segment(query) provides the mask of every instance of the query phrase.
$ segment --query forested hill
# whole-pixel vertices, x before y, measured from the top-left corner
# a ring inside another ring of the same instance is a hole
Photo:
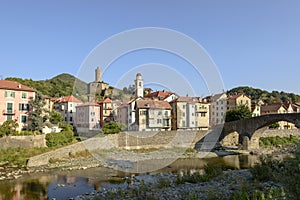
[[[262,100],[266,103],[283,102],[291,102],[295,103],[296,102],[300,102],[300,96],[296,94],[292,93],[288,93],[281,91],[282,92],[277,91],[267,92],[269,91],[254,88],[245,86],[241,87],[237,87],[227,91],[227,95],[232,95],[242,93],[240,94],[244,94],[251,98],[253,100],[261,99]]]
[[[10,80],[15,81],[33,88],[41,92],[41,93],[50,97],[56,97],[65,96],[73,94],[78,94],[76,95],[82,96],[86,95],[87,91],[87,83],[84,82],[69,74],[65,73],[64,73],[47,80],[43,80],[35,81],[31,79],[14,78],[10,77],[6,78],[6,80]],[[73,83],[75,83],[76,80],[76,84]]]

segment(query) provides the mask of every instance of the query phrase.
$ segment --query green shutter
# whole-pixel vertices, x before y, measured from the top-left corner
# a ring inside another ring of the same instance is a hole
[[[9,92],[5,91],[5,97],[7,97],[8,93]]]

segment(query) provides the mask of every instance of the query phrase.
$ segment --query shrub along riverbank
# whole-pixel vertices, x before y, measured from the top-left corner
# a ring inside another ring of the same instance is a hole
[[[61,132],[55,133],[51,133],[47,134],[45,138],[47,147],[39,148],[18,148],[0,149],[0,165],[4,166],[25,167],[26,163],[29,158],[46,152],[51,151],[58,148],[74,143],[77,141],[71,126],[69,125],[64,125],[63,127],[62,125],[63,131]],[[28,132],[23,132],[26,133]]]

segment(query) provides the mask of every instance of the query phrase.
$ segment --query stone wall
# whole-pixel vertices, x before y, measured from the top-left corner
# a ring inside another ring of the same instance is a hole
[[[1,138],[0,139],[0,147],[1,149],[14,148],[27,148],[42,147],[46,147],[45,139],[45,135],[37,135],[33,136],[9,136]]]
[[[107,150],[115,148],[130,149],[140,149],[163,148],[183,147],[186,148],[194,148],[195,144],[200,140],[206,135],[208,131],[163,131],[159,132],[133,132],[114,134],[101,137],[97,137],[91,138],[82,142],[74,144],[49,152],[30,158],[27,163],[27,167],[35,167],[49,164],[49,160],[54,159],[52,160],[67,158],[71,155],[75,155],[77,152],[81,152],[87,150],[91,152],[94,150]]]

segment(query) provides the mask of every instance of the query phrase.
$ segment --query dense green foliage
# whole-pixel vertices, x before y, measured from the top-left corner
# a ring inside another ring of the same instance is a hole
[[[234,88],[228,91],[227,90],[227,95],[242,94],[244,94],[254,100],[259,99],[263,100],[265,103],[284,102],[291,102],[295,103],[296,102],[300,102],[300,96],[293,93],[288,93],[281,91],[282,92],[275,91],[269,92],[265,90],[257,89],[250,87],[249,87],[243,86],[245,87],[240,87]]]
[[[29,101],[30,109],[28,117],[28,129],[32,131],[37,131],[42,132],[43,124],[46,120],[46,118],[44,118],[42,114],[46,112],[44,109],[45,104],[46,104],[45,100],[40,92],[36,92],[35,98]]]
[[[226,112],[225,122],[235,121],[236,120],[247,119],[252,117],[251,111],[249,109],[246,105],[241,105],[236,108],[237,109],[230,110]]]
[[[0,137],[11,135],[13,135],[17,133],[16,128],[17,130],[18,124],[18,123],[12,120],[8,120],[4,122],[2,123],[4,124],[0,125]]]
[[[299,187],[300,183],[300,146],[299,144],[295,154],[294,152],[295,158],[287,159],[281,162],[281,161],[274,160],[269,157],[265,157],[261,159],[261,164],[257,165],[251,169],[253,176],[254,180],[259,181],[257,182],[264,181],[272,181],[278,184],[283,186],[283,188],[286,193],[286,199],[299,199],[300,193]]]
[[[106,124],[105,124],[102,129],[103,133],[106,134],[113,134],[121,132],[125,127],[126,129],[126,126],[122,124],[115,122],[110,122]]]
[[[80,96],[86,95],[87,89],[87,84],[84,82],[80,80],[69,74],[63,73],[49,80],[45,80],[35,81],[31,79],[11,78],[13,77],[6,78],[6,80],[10,80],[15,81],[33,88],[40,92],[44,95],[46,95],[50,97],[54,97],[67,96],[72,94],[76,95],[77,94]]]
[[[54,147],[61,146],[69,144],[74,141],[74,133],[72,130],[72,126],[67,124],[63,124],[65,125],[59,126],[64,130],[62,131],[57,133],[53,132],[46,135],[46,145],[49,147]]]
[[[259,143],[260,146],[273,146],[278,147],[283,145],[298,144],[300,142],[300,138],[295,136],[290,135],[290,137],[278,137],[280,136],[272,137],[261,137]]]
[[[50,113],[50,117],[49,121],[53,124],[57,124],[60,123],[64,121],[64,119],[60,112],[58,112],[54,110]]]
[[[281,127],[280,126],[278,122],[274,123],[269,126],[269,128],[274,129]]]

